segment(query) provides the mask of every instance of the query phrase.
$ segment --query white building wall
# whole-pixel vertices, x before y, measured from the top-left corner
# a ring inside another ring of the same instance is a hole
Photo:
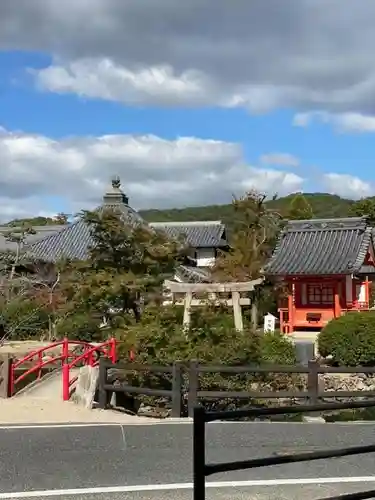
[[[198,248],[200,249],[196,249],[196,258],[197,266],[200,267],[211,267],[215,265],[215,248]]]

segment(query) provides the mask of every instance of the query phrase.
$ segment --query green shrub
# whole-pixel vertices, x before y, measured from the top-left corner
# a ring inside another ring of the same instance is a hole
[[[218,310],[200,309],[193,312],[190,330],[186,332],[182,327],[181,307],[147,310],[141,322],[130,329],[126,334],[136,339],[135,348],[136,362],[152,365],[170,365],[178,360],[187,365],[191,360],[210,365],[257,365],[266,363],[275,364],[295,364],[296,358],[294,345],[280,333],[255,333],[246,328],[243,332],[237,332],[234,328],[232,315]],[[288,390],[297,382],[297,377],[291,375],[256,373],[230,374],[219,373],[202,373],[199,377],[201,391],[231,391],[235,392],[259,390],[259,384],[270,390]],[[126,378],[132,384],[169,389],[171,385],[171,377],[167,375],[157,375],[149,373],[134,373]],[[232,408],[249,405],[248,401],[226,400],[205,400],[205,405],[210,408]],[[123,358],[128,356],[129,342],[124,342],[123,347]],[[186,376],[184,381],[186,393],[188,382]]]
[[[330,321],[320,333],[318,337],[318,348],[320,353],[323,357],[332,356],[333,363],[344,366],[375,365],[375,311],[367,311],[365,312],[352,312]]]
[[[60,338],[66,337],[72,340],[79,340],[89,342],[101,341],[104,335],[104,330],[100,328],[101,320],[100,318],[94,317],[87,313],[78,313],[64,318],[57,322],[56,329],[57,336]]]
[[[25,340],[29,339],[38,340],[43,337],[48,329],[49,315],[48,310],[42,306],[37,301],[23,297],[24,298],[16,298],[8,302],[1,304],[1,312],[0,319],[4,324],[6,332],[11,340]]]
[[[297,363],[296,350],[294,344],[286,337],[279,332],[272,333],[270,332],[266,332],[260,338],[260,348],[261,362],[266,363],[290,365],[293,365]]]

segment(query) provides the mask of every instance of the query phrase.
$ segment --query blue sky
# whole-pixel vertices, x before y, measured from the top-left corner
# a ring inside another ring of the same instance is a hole
[[[69,0],[62,14],[62,4],[53,0],[46,7],[41,0],[29,3],[25,13],[18,0],[10,4],[0,27],[0,148],[3,161],[3,174],[0,178],[0,218],[29,214],[52,214],[61,210],[70,213],[98,202],[110,177],[118,173],[135,207],[168,207],[230,202],[231,194],[240,194],[252,188],[271,194],[277,191],[281,195],[301,190],[307,192],[333,192],[346,197],[355,198],[374,194],[372,160],[374,149],[375,118],[372,112],[372,66],[363,41],[355,34],[358,58],[351,47],[340,42],[349,20],[335,13],[335,0],[327,0],[327,32],[335,28],[338,44],[336,54],[331,42],[327,47],[319,14],[298,43],[289,45],[284,26],[275,24],[273,31],[266,23],[269,11],[256,2],[263,29],[241,30],[242,18],[250,21],[251,11],[242,3],[237,19],[231,19],[223,1],[213,13],[210,31],[199,30],[199,12],[187,6],[184,16],[166,0],[159,0],[160,10],[165,9],[165,24],[157,25],[163,15],[157,11],[152,26],[146,22],[147,2],[93,0],[91,7],[92,13],[97,9],[106,21],[77,32],[77,14],[86,15],[84,1],[79,7]],[[312,8],[309,0],[301,0],[300,13],[286,0],[285,20],[294,21]],[[27,16],[35,16],[40,24],[25,31]],[[363,17],[372,4],[364,2],[361,8]],[[297,29],[288,36],[296,39],[302,35]],[[206,7],[214,4],[205,0]]]

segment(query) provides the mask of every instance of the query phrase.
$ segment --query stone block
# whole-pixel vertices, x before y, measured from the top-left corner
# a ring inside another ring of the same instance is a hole
[[[94,400],[98,385],[99,377],[99,367],[84,366],[80,369],[76,386],[75,392],[72,398],[73,401],[81,406],[91,409],[94,404]]]
[[[12,359],[8,352],[4,354],[0,355],[0,398],[7,398],[10,396],[9,392],[9,388],[11,372],[11,367]]]

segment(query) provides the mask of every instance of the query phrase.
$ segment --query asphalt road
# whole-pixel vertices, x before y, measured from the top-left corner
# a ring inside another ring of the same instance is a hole
[[[192,498],[192,492],[183,485],[192,481],[192,429],[190,424],[163,424],[159,425],[16,428],[0,428],[0,498],[30,498],[30,492],[35,491],[35,498],[43,498],[43,490],[74,490],[70,496],[67,492],[49,492],[49,499],[120,500],[186,500]],[[223,474],[212,476],[208,481],[251,481],[250,485],[228,483],[225,487],[207,489],[207,499],[259,500],[308,499],[320,498],[330,494],[369,489],[375,489],[375,453],[345,458],[293,464]],[[327,448],[364,445],[375,442],[375,424],[214,423],[207,426],[207,462],[229,461]],[[334,484],[317,485],[316,477],[324,482],[328,478],[366,477],[370,477],[355,484],[344,484],[335,479]],[[296,484],[278,484],[282,481],[294,479]],[[145,485],[149,491],[130,491]],[[261,486],[253,483],[261,480],[265,481]],[[90,492],[89,488],[98,488],[97,493]],[[309,477],[313,484],[305,484]],[[111,492],[109,487],[118,489]]]

